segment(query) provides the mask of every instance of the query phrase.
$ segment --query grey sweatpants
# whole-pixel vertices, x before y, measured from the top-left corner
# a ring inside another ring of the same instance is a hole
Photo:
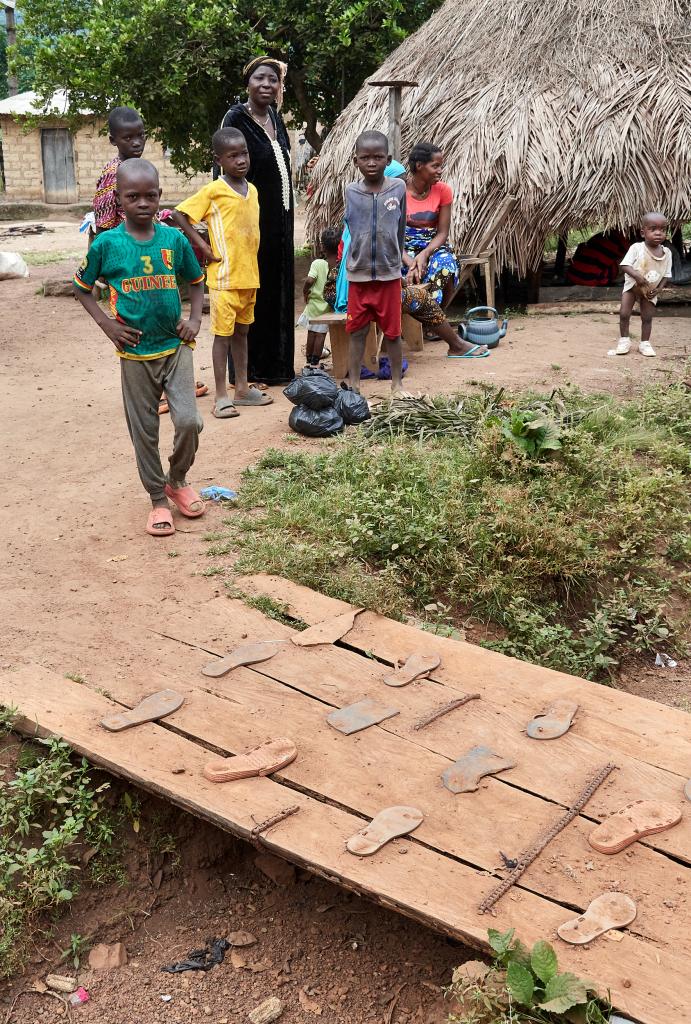
[[[124,409],[129,433],[134,447],[137,465],[142,484],[153,500],[165,498],[164,487],[167,482],[176,487],[185,486],[187,472],[194,462],[203,423],[196,406],[193,352],[189,345],[181,344],[175,352],[159,359],[145,360],[121,359],[121,379]],[[163,471],[159,449],[159,432],[160,420],[158,409],[163,390],[166,395],[174,428],[173,452],[169,460],[169,471],[166,478]]]

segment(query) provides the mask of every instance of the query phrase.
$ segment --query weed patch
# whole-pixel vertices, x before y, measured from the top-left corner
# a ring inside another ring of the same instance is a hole
[[[23,745],[14,776],[0,786],[0,975],[9,976],[23,965],[30,934],[41,912],[57,910],[70,902],[78,888],[82,854],[88,851],[88,870],[92,879],[109,880],[117,875],[114,838],[119,824],[118,814],[106,805],[107,782],[98,782],[94,777],[94,770],[85,759],[76,760],[67,744],[58,739],[47,739]],[[78,960],[85,948],[81,936],[73,936],[67,955]],[[11,716],[6,711],[0,715],[4,729],[11,723]]]
[[[688,577],[688,537],[691,532],[691,410],[686,389],[681,385],[651,389],[629,403],[579,393],[506,396],[503,392],[437,397],[421,404],[391,403],[363,429],[343,438],[319,455],[271,450],[245,474],[232,530],[209,546],[214,556],[239,552],[236,571],[276,573],[336,597],[400,618],[410,615],[439,626],[439,616],[425,607],[443,607],[446,629],[481,623],[492,638],[484,644],[529,661],[591,678],[608,678],[624,655],[656,649],[682,650],[684,626],[670,612]]]
[[[456,1010],[449,1015],[449,1024],[552,1024],[576,1020],[585,1024],[606,1024],[610,1019],[611,1005],[594,994],[592,983],[569,972],[560,972],[555,951],[547,941],[537,941],[530,950],[514,936],[514,928],[503,934],[491,928],[488,935],[494,958],[493,966],[487,967],[477,962],[457,969],[447,995],[456,1003]]]

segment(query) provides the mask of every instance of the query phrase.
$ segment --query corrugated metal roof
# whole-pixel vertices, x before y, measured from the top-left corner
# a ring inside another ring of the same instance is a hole
[[[68,107],[68,98],[65,90],[56,90],[46,108],[41,102],[36,92],[32,91],[24,92],[0,101],[0,115],[21,115],[46,113],[55,116],[64,115]],[[79,112],[87,115],[90,111],[80,111]]]

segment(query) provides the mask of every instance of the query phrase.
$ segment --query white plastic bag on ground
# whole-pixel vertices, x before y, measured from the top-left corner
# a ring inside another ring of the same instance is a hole
[[[0,251],[0,280],[4,280],[20,278],[27,278],[29,275],[29,270],[25,262],[19,253],[14,252]]]

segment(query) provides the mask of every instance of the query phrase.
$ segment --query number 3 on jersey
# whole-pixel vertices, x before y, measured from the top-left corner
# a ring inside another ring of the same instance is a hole
[[[154,269],[152,263],[151,257],[148,255],[144,255],[140,257],[143,264],[143,272],[146,274],[154,274]]]

